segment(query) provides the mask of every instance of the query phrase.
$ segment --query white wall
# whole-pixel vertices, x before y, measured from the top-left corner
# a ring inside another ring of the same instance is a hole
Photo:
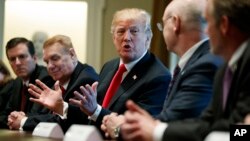
[[[31,40],[33,35],[36,31],[41,31],[47,33],[49,37],[53,36],[57,34],[61,34],[69,36],[72,40],[74,46],[78,57],[80,61],[85,62],[86,58],[86,39],[87,17],[87,3],[83,1],[71,1],[73,2],[65,1],[35,1],[25,0],[19,1],[11,0],[7,0],[5,3],[4,38],[4,46],[8,40],[14,37],[20,36],[25,37]]]

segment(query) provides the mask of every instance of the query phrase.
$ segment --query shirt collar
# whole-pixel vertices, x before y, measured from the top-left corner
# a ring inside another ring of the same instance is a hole
[[[66,91],[70,80],[67,81],[67,82],[62,85],[62,86]]]
[[[231,58],[228,63],[228,66],[232,69],[233,73],[235,71],[237,67],[237,63],[240,58],[243,54],[246,49],[248,40],[247,40],[243,42],[240,46],[233,54]]]
[[[27,88],[29,84],[29,80],[27,81],[23,81],[23,85],[27,86]]]
[[[200,46],[202,44],[209,39],[207,38],[205,39],[204,39],[200,41],[194,45],[184,53],[184,54],[180,59],[178,64],[181,70],[183,70],[184,67],[188,61],[194,53]]]
[[[147,51],[148,50],[146,50],[141,57],[129,63],[125,64],[124,64],[127,70],[126,73],[128,73],[140,60],[146,55]],[[119,64],[120,66],[123,62],[121,58],[120,60],[120,64]]]

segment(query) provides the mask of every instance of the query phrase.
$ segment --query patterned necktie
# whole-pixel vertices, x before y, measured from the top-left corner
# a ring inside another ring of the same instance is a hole
[[[232,72],[231,68],[229,67],[227,67],[225,71],[223,82],[223,109],[225,109],[226,105],[229,92],[232,80],[233,73]]]
[[[174,70],[173,75],[173,76],[171,80],[168,88],[168,92],[167,95],[170,93],[173,86],[176,80],[178,75],[180,72],[180,68],[177,64]]]
[[[28,89],[26,85],[24,84],[22,88],[21,95],[21,109],[20,110],[24,112],[25,112],[27,100],[26,98],[27,96],[26,97],[27,89]]]
[[[119,67],[118,71],[116,73],[113,78],[107,91],[103,101],[102,106],[103,108],[107,108],[108,105],[110,101],[120,85],[122,78],[123,73],[127,71],[124,64],[121,64]]]

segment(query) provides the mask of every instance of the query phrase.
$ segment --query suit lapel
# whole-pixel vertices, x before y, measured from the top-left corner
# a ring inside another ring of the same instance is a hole
[[[112,106],[117,99],[122,95],[126,93],[126,91],[128,91],[136,82],[140,80],[146,71],[142,71],[141,72],[142,68],[147,68],[148,63],[150,58],[150,55],[147,51],[147,54],[137,63],[127,75],[122,82],[120,86],[115,94],[112,98],[108,107],[108,108]]]
[[[200,58],[201,55],[202,57],[202,55],[207,53],[208,51],[209,53],[209,42],[208,40],[206,41],[199,46],[201,47],[198,47],[198,48],[193,54],[184,67],[181,73],[182,74],[184,74],[188,67],[191,66],[192,66],[193,63],[197,61],[196,60]]]
[[[245,51],[242,56],[237,63],[236,69],[233,75],[232,83],[230,87],[229,95],[228,100],[226,106],[226,111],[231,111],[230,108],[233,108],[234,105],[232,103],[239,97],[239,93],[237,92],[241,91],[238,89],[241,88],[242,80],[245,80],[245,78],[244,78],[248,72],[245,72],[246,70],[248,71],[248,69],[246,69],[246,66],[249,66],[250,56],[250,41],[249,39],[246,50]],[[225,113],[229,114],[228,112]],[[223,76],[224,78],[224,75]]]
[[[84,69],[82,64],[79,62],[78,63],[72,75],[71,74],[71,78],[67,88],[64,95],[63,99],[64,99],[65,101],[66,97],[70,97],[69,94],[70,96],[73,92],[74,87],[75,88],[77,84],[79,84],[77,81],[78,76],[79,78],[79,74],[80,74],[82,69]]]
[[[178,81],[181,81],[182,76],[185,75],[186,71],[187,70],[197,61],[200,57],[201,56],[209,51],[209,42],[208,40],[206,41],[199,46],[201,47],[198,47],[198,48],[193,54],[186,64],[183,69],[178,75],[174,84],[173,85],[173,86],[167,97],[168,100],[171,100],[174,94],[178,89],[177,87],[180,82]]]

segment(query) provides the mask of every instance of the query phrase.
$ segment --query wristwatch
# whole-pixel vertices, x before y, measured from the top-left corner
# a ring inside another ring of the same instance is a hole
[[[120,130],[120,126],[115,127],[117,128],[114,128],[113,134],[114,132],[114,137],[117,138],[119,137]]]

